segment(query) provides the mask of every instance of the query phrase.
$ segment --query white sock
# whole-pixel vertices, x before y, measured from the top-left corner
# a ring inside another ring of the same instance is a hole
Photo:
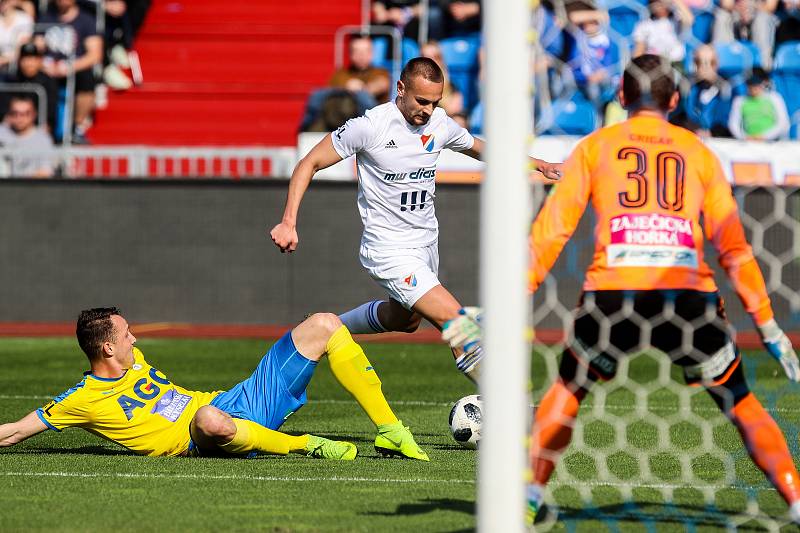
[[[339,315],[339,317],[342,322],[352,334],[367,334],[380,333],[388,331],[381,323],[377,315],[378,307],[383,301],[377,300],[363,304],[356,308]]]
[[[541,507],[541,503],[543,499],[544,491],[544,487],[536,483],[532,483],[527,485],[526,494],[527,501],[531,504],[535,505],[537,510]]]

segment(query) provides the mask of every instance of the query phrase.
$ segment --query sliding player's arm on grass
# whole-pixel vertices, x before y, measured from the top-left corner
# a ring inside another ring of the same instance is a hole
[[[536,158],[530,157],[531,166],[531,170],[540,172],[546,179],[556,181],[560,180],[562,176],[562,163],[552,163]],[[485,144],[480,138],[475,138],[473,146],[469,149],[463,150],[460,152],[477,160],[483,161],[483,155],[485,148]]]
[[[337,132],[327,135],[304,157],[299,161],[292,174],[284,212],[281,222],[271,230],[270,235],[275,245],[279,247],[282,253],[287,252],[293,252],[297,247],[299,241],[296,226],[298,213],[302,199],[314,175],[318,171],[331,166],[343,159],[336,151],[333,146],[332,135],[340,133],[341,129]]]
[[[8,447],[19,443],[26,439],[42,432],[48,429],[47,425],[41,420],[35,411],[30,413],[21,419],[15,422],[0,425],[0,447]]]
[[[764,279],[761,271],[750,246],[747,242],[730,185],[725,178],[723,171],[718,159],[709,152],[709,160],[706,166],[711,172],[707,186],[703,211],[706,234],[719,253],[719,261],[732,283],[745,309],[751,316],[767,351],[781,363],[788,378],[792,381],[800,381],[800,363],[788,338],[776,323]]]

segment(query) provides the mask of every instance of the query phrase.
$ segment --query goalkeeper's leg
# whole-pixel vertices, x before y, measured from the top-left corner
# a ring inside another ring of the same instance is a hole
[[[749,388],[743,373],[741,362],[724,383],[708,387],[708,391],[719,407],[737,428],[752,460],[761,469],[789,506],[792,520],[800,524],[800,478],[781,430]]]

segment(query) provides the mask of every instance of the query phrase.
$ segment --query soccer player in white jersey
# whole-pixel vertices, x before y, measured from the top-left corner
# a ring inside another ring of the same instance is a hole
[[[414,332],[424,317],[440,330],[444,323],[458,316],[461,305],[438,280],[438,223],[434,210],[436,169],[440,152],[447,147],[480,160],[484,144],[450,118],[437,105],[442,97],[444,77],[440,68],[432,59],[419,57],[408,61],[398,82],[396,100],[373,108],[363,116],[352,119],[321,141],[298,163],[292,175],[283,218],[271,231],[272,241],[284,252],[293,252],[298,246],[297,216],[302,198],[315,172],[328,167],[352,155],[356,156],[359,185],[357,204],[364,227],[360,250],[360,260],[372,278],[388,292],[389,300],[368,302],[339,316],[352,333],[376,333],[388,331]],[[454,350],[457,367],[475,382],[483,350],[476,344],[466,351]],[[533,164],[547,179],[559,179],[559,165],[533,159]]]

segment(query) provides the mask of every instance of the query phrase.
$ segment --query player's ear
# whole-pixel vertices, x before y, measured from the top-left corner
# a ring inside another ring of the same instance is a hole
[[[676,90],[673,94],[670,100],[669,105],[669,112],[673,111],[678,107],[680,99],[680,93]]]
[[[112,343],[107,341],[102,344],[102,354],[104,358],[109,358],[113,357],[114,353],[114,347]]]
[[[405,87],[403,82],[401,81],[403,80],[398,80],[397,83],[397,94],[401,99],[404,95]]]
[[[620,104],[623,109],[627,109],[627,104],[624,93],[622,88],[620,88],[617,93],[618,99]]]

